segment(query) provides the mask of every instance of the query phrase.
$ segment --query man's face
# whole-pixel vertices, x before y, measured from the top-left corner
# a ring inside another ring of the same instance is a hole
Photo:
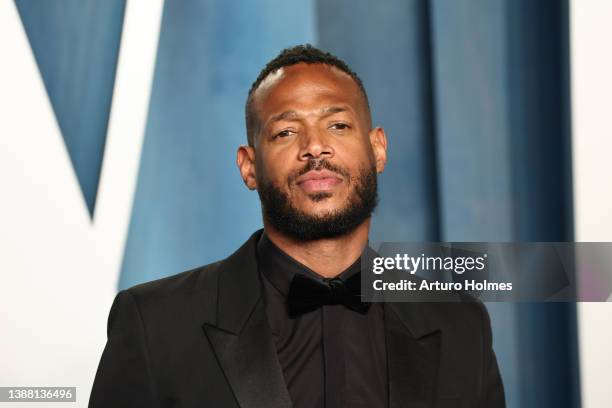
[[[384,169],[386,141],[381,128],[371,130],[368,109],[358,86],[350,76],[335,68],[324,64],[300,64],[282,68],[264,80],[254,95],[254,109],[259,121],[258,132],[255,136],[253,175],[256,187],[261,198],[264,216],[276,228],[299,239],[308,240],[334,236],[349,232],[368,218],[376,205],[376,174]],[[243,177],[249,186],[247,179],[241,166]]]

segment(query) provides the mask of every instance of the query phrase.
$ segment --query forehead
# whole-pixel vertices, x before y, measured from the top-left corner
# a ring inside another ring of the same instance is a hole
[[[294,65],[283,67],[272,73],[262,81],[255,94],[255,109],[259,114],[261,119],[265,120],[265,116],[281,109],[307,107],[320,103],[340,103],[350,105],[357,111],[361,111],[363,100],[359,87],[352,77],[335,67],[324,64],[311,64],[299,63]]]

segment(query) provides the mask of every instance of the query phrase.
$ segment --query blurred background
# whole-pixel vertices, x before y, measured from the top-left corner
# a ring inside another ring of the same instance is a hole
[[[381,201],[374,218],[372,241],[612,241],[611,141],[612,3],[606,0],[265,0],[0,0],[0,362],[0,386],[78,386],[76,407],[85,407],[105,340],[108,311],[117,290],[227,257],[261,225],[258,196],[244,188],[235,165],[236,146],[245,143],[244,104],[248,90],[262,67],[283,48],[308,42],[343,58],[363,79],[372,107],[375,124],[385,127],[389,142],[389,165],[379,180]],[[488,304],[494,331],[494,345],[505,385],[508,407],[612,407],[606,372],[612,364],[612,309],[609,304],[538,303]]]

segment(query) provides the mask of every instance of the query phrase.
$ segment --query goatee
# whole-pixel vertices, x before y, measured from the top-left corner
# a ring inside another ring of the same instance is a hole
[[[374,166],[365,168],[355,177],[350,177],[347,171],[324,160],[316,160],[312,159],[305,168],[288,177],[289,185],[299,176],[311,170],[323,168],[343,175],[346,182],[355,186],[347,200],[346,206],[337,210],[318,216],[308,214],[293,206],[287,194],[267,180],[258,180],[258,193],[261,201],[263,217],[270,225],[280,232],[297,240],[308,241],[341,236],[351,232],[371,216],[378,202],[377,185],[377,174]],[[315,202],[328,198],[332,194],[323,192],[309,196]]]

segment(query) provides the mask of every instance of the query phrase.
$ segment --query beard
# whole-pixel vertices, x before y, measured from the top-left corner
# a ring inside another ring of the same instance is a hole
[[[343,175],[350,188],[354,184],[344,207],[319,215],[311,215],[295,207],[291,202],[289,196],[271,182],[262,179],[258,180],[258,192],[262,206],[263,217],[269,224],[283,234],[300,241],[309,241],[346,235],[354,230],[371,216],[378,202],[377,183],[377,174],[375,166],[366,167],[355,177],[351,177],[347,171],[322,159],[314,159],[309,161],[306,167],[294,173],[288,177],[288,185],[293,186],[296,178],[311,170],[326,169]],[[332,196],[332,193],[323,192],[309,195],[310,199],[316,203]]]

